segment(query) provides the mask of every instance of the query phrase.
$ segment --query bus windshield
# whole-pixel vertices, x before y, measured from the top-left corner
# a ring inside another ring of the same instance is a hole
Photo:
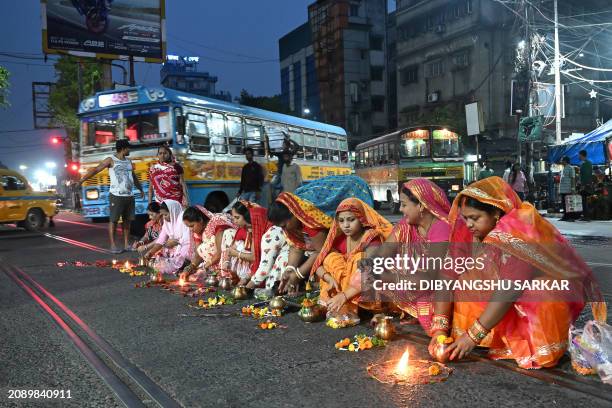
[[[430,149],[429,130],[419,129],[402,134],[400,154],[402,158],[407,158],[430,157]]]
[[[455,132],[450,131],[446,129],[438,129],[433,131],[433,157],[460,157],[460,146],[459,135]]]
[[[139,109],[135,109],[113,112],[101,115],[82,117],[81,122],[82,140],[84,146],[95,147],[110,145],[114,144],[117,139],[123,137],[129,139],[132,145],[143,144],[167,139],[171,137],[169,115],[167,107],[156,107],[158,108]]]

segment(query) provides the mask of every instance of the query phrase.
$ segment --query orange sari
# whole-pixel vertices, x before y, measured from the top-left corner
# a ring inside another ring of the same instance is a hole
[[[549,292],[524,290],[501,320],[479,345],[489,348],[489,356],[494,359],[514,359],[521,368],[554,367],[567,349],[569,325],[578,317],[586,301],[592,302],[593,315],[596,319],[605,321],[606,307],[590,269],[555,227],[543,218],[530,203],[522,202],[510,186],[499,177],[490,177],[474,183],[459,193],[453,204],[449,217],[451,228],[452,255],[472,255],[472,244],[458,237],[459,232],[460,208],[465,197],[469,197],[498,208],[504,212],[494,228],[483,240],[483,244],[487,244],[484,253],[487,260],[483,270],[472,269],[458,276],[458,280],[485,279],[563,279],[571,282],[570,291],[554,299]],[[453,337],[461,336],[481,315],[489,303],[484,299],[457,301],[462,295],[456,294],[452,323]]]
[[[382,243],[391,234],[392,224],[365,203],[357,198],[349,198],[342,201],[336,210],[336,214],[346,211],[354,213],[365,230],[359,244],[349,252],[341,253],[335,248],[340,240],[346,236],[335,218],[324,245],[313,265],[312,272],[316,271],[322,265],[329,274],[330,273],[339,286],[342,292],[351,285],[356,286],[361,282],[357,272],[358,262],[363,258],[367,246],[376,241]],[[331,289],[325,280],[320,280],[320,299],[325,302],[331,298],[327,291]],[[345,305],[346,311],[357,313],[357,302],[353,301]]]

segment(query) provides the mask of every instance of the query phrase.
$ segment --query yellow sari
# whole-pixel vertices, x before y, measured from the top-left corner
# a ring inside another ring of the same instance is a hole
[[[392,224],[365,203],[357,198],[350,198],[342,201],[336,210],[336,214],[346,211],[354,213],[361,223],[365,231],[358,245],[349,252],[342,252],[337,249],[338,243],[345,236],[335,218],[324,245],[313,265],[312,272],[316,271],[321,264],[327,272],[330,273],[339,286],[342,292],[350,286],[358,286],[360,278],[357,269],[358,262],[364,257],[366,247],[371,243],[377,241],[382,244],[392,232]],[[320,283],[321,292],[320,299],[325,302],[331,298],[328,292],[335,293],[323,279]],[[357,312],[357,302],[348,302],[345,306],[351,312]]]

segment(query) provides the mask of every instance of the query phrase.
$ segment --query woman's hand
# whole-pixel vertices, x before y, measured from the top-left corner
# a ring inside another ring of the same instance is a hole
[[[286,293],[291,296],[296,294],[298,292],[299,284],[301,281],[294,269],[286,269],[282,275],[278,290],[280,294]]]
[[[179,245],[179,241],[175,239],[170,239],[166,241],[165,246],[167,248],[173,248]]]
[[[246,286],[249,281],[248,279],[244,278],[239,281],[238,286]]]
[[[337,282],[330,273],[326,273],[323,277],[323,279],[329,286],[327,290],[328,294],[333,290],[337,292],[335,293],[340,293],[341,291],[339,284]]]
[[[256,287],[256,283],[251,279],[246,285],[246,288],[249,289],[254,289]]]
[[[436,355],[435,354],[435,349],[438,344],[437,339],[438,336],[441,335],[448,336],[447,332],[440,330],[436,330],[432,335],[430,342],[428,346],[428,350],[431,357],[435,359],[437,359]],[[447,352],[448,354],[448,349]]]
[[[447,350],[447,353],[450,353],[450,360],[459,360],[465,357],[476,347],[476,343],[465,333],[456,340],[451,344]]]
[[[348,300],[346,296],[342,291],[335,296],[329,300],[328,301],[326,305],[327,305],[327,307],[328,311],[333,312],[331,313],[336,312],[340,310]]]

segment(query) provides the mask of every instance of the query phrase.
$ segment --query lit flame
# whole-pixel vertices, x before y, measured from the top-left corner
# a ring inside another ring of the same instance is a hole
[[[409,350],[407,349],[403,354],[396,367],[396,373],[401,376],[407,376],[409,372]]]
[[[179,284],[180,286],[184,286],[185,285],[185,281],[184,278],[181,277],[179,280]]]
[[[131,267],[130,263],[128,262],[130,261],[126,261],[124,266],[125,266],[126,269],[130,269]]]
[[[112,261],[112,265],[116,265],[117,261],[118,260],[114,259]]]

